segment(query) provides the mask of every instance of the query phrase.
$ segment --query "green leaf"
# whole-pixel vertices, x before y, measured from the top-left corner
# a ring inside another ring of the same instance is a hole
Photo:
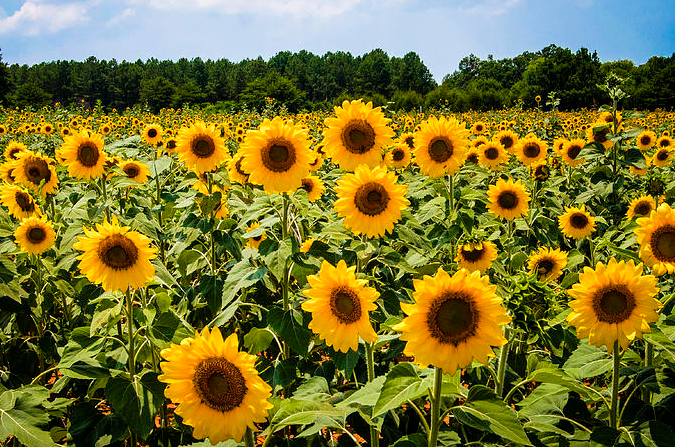
[[[651,333],[644,334],[644,339],[652,344],[663,351],[660,353],[672,361],[675,361],[675,344],[658,328],[652,326]]]
[[[586,378],[594,377],[605,373],[612,368],[612,360],[607,355],[607,351],[592,345],[583,343],[571,354],[571,355],[564,365],[563,368],[569,375],[579,380]]]
[[[336,408],[330,404],[322,402],[308,401],[291,398],[282,400],[277,411],[270,422],[270,427],[262,434],[269,434],[280,430],[288,426],[298,425],[303,426],[312,424],[310,428],[302,432],[299,436],[308,436],[317,432],[326,427],[337,427],[344,430],[345,424],[346,414],[345,410]]]
[[[279,243],[277,249],[264,256],[264,262],[270,272],[276,277],[278,281],[282,281],[283,274],[285,270],[288,259],[293,253],[291,239],[287,238]]]
[[[509,441],[521,444],[530,445],[530,442],[514,410],[508,406],[490,389],[482,385],[474,385],[470,390],[465,404],[452,410],[455,417],[460,422],[482,431],[487,431],[495,434]]]
[[[378,399],[373,410],[373,417],[383,414],[392,409],[397,408],[407,401],[416,399],[426,394],[433,385],[433,377],[421,378],[417,369],[410,363],[400,363],[390,370],[383,385]]]
[[[235,296],[241,289],[252,285],[259,281],[263,277],[267,270],[264,268],[258,268],[252,265],[249,259],[243,259],[232,267],[223,285],[223,305],[227,305],[233,300]]]
[[[195,250],[186,250],[181,253],[177,260],[178,270],[182,277],[186,277],[188,275],[192,273],[199,268],[198,262],[201,257],[202,259],[202,254]]]
[[[306,356],[311,335],[311,331],[296,321],[293,315],[294,310],[284,311],[278,307],[272,307],[269,312],[268,319],[270,325],[288,344],[291,349],[302,356]]]
[[[24,445],[33,447],[47,447],[56,446],[50,436],[49,432],[43,429],[49,422],[49,417],[42,406],[42,402],[49,397],[49,391],[43,387],[32,385],[23,388],[7,390],[0,394],[0,441],[14,435]]]
[[[111,378],[108,382],[105,391],[106,398],[116,412],[134,432],[144,438],[149,435],[154,426],[154,417],[164,401],[164,385],[157,380],[157,373],[147,371],[141,375],[134,376],[134,382],[125,377],[119,376]]]
[[[244,337],[244,346],[248,349],[249,354],[256,355],[268,348],[274,338],[274,334],[269,330],[265,328],[262,329],[258,328],[252,328]]]
[[[551,366],[538,369],[528,375],[527,380],[536,382],[549,383],[560,385],[570,390],[578,392],[580,394],[585,395],[587,391],[583,385],[568,374],[563,370]]]
[[[377,376],[374,380],[367,383],[359,389],[351,394],[343,401],[338,404],[339,407],[350,407],[354,406],[361,407],[371,407],[375,406],[380,396],[383,385],[386,379],[386,376]]]

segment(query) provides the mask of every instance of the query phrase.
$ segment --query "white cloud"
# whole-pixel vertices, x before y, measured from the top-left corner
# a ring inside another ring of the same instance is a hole
[[[39,1],[26,1],[19,10],[6,17],[0,17],[0,34],[15,33],[29,35],[37,35],[47,33],[53,33],[58,31],[89,20],[87,13],[87,7],[81,3],[52,4]]]
[[[130,0],[131,3],[142,3],[156,9],[168,10],[191,11],[199,10],[208,11],[225,15],[244,13],[252,13],[279,16],[289,16],[297,18],[313,17],[320,18],[327,18],[339,15],[351,10],[364,0],[193,0],[189,2],[184,0]]]
[[[124,10],[119,14],[113,17],[106,22],[107,27],[108,26],[114,26],[122,22],[126,19],[134,15],[136,11],[134,11],[136,10],[131,8],[127,8]]]

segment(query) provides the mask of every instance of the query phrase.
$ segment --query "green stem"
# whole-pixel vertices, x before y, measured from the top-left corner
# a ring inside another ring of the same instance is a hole
[[[127,310],[127,327],[129,338],[128,359],[128,366],[131,382],[134,383],[136,371],[135,366],[135,337],[133,319],[133,303],[131,289],[128,288],[125,295]],[[136,435],[130,428],[130,439],[129,437],[130,446],[136,447]]]
[[[417,405],[412,401],[413,400],[408,399],[408,403],[418,415],[422,424],[427,435],[428,436],[430,432],[430,428],[426,420],[424,415]]]
[[[440,410],[441,396],[443,376],[443,372],[441,368],[435,366],[434,375],[434,383],[433,398],[431,402],[431,426],[428,439],[428,447],[437,447],[438,434],[440,423]]]
[[[594,241],[592,237],[590,237],[589,240],[590,248],[589,246],[590,252],[590,258],[591,266],[595,267],[595,245]]]
[[[282,288],[283,308],[285,312],[290,311],[290,299],[289,294],[290,278],[289,263],[286,261],[283,274],[282,283]],[[289,208],[290,202],[288,194],[284,193],[282,197],[283,207],[282,222],[282,243],[287,238],[289,225]],[[286,341],[283,341],[283,358],[288,359],[290,355],[290,350]]]
[[[612,382],[610,416],[610,427],[618,429],[617,422],[618,399],[619,385],[620,354],[619,353],[619,345],[618,340],[614,342],[613,356]]]
[[[449,186],[450,202],[450,206],[451,212],[454,212],[454,176],[450,175],[449,176]]]
[[[101,186],[102,196],[103,194],[104,210],[107,219],[109,223],[111,218],[110,215],[110,210],[107,203],[107,195],[106,184],[106,180],[105,176],[102,176],[100,180]]]
[[[650,368],[653,364],[653,359],[654,355],[653,346],[649,341],[645,340],[645,366]],[[643,400],[648,403],[651,403],[652,394],[646,387],[643,391]]]
[[[162,221],[161,200],[161,187],[157,170],[157,164],[156,166],[157,156],[156,151],[153,151],[153,165],[155,169],[154,178],[155,176],[156,194],[156,204],[158,208],[158,223],[161,231],[163,223]],[[165,259],[165,255],[164,242],[161,237],[161,233],[160,231],[159,242],[160,254],[160,258],[163,264],[166,264]]]
[[[510,343],[508,331],[505,327],[505,336],[508,342],[502,346],[500,350],[498,369],[497,376],[497,380],[495,390],[497,396],[501,398],[503,394],[506,368]]]
[[[366,356],[368,377],[368,381],[370,382],[374,381],[375,377],[374,364],[374,343],[366,343]],[[379,433],[375,425],[370,425],[370,436],[371,440],[370,447],[379,447]]]
[[[255,444],[253,434],[250,428],[247,428],[245,434],[244,441],[245,439],[245,446],[248,447],[254,447]]]

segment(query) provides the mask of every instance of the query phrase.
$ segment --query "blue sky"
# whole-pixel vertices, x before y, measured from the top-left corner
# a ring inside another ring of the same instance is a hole
[[[456,69],[461,58],[471,53],[483,58],[492,53],[495,58],[512,57],[525,51],[536,51],[552,43],[575,50],[583,46],[597,51],[601,61],[631,59],[640,65],[653,55],[670,56],[675,50],[675,1],[533,0],[256,0],[3,0],[0,4],[0,44],[3,60],[10,63],[29,64],[60,59],[83,60],[92,55],[100,59],[134,60],[138,59],[225,58],[234,61],[261,56],[266,59],[280,51],[305,49],[316,54],[340,50],[359,55],[379,47],[392,56],[401,56],[410,51],[418,52],[437,80]]]

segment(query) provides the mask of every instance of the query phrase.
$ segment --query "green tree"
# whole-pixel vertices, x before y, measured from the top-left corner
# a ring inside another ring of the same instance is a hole
[[[159,76],[149,79],[144,79],[141,81],[140,94],[140,101],[147,103],[149,107],[155,111],[158,111],[159,109],[171,106],[174,94],[176,89],[172,82],[161,76]]]
[[[266,102],[265,98],[273,98],[286,106],[289,111],[296,112],[304,105],[303,97],[303,93],[295,86],[291,80],[273,71],[264,77],[255,79],[247,84],[246,87],[238,98],[248,106],[259,110],[265,107]]]
[[[2,61],[2,54],[0,49],[0,104],[5,105],[7,104],[7,96],[9,95],[11,88],[11,80],[8,68],[6,63]]]

